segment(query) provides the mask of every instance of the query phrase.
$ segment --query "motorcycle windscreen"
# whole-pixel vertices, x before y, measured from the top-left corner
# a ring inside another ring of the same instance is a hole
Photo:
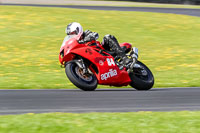
[[[78,35],[67,35],[64,39],[62,44],[61,47],[62,48],[65,44],[65,42],[72,38],[74,38]]]
[[[75,38],[76,40],[80,40],[80,39],[82,35],[82,33],[77,34],[79,35],[68,35],[65,37],[61,46],[61,49],[65,44],[66,42],[72,38]]]

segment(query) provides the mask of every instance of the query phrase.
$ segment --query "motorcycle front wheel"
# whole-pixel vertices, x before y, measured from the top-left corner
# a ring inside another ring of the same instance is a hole
[[[71,63],[67,63],[65,68],[65,72],[68,78],[74,85],[82,90],[87,91],[94,91],[96,89],[97,85],[97,80],[95,75],[89,74],[83,74],[83,72],[81,68],[79,68],[79,66],[74,62],[69,62]]]
[[[137,90],[149,90],[153,87],[154,83],[154,77],[152,73],[148,67],[146,65],[139,61],[137,61],[136,65],[129,74],[129,76],[131,80],[130,86],[131,86]]]

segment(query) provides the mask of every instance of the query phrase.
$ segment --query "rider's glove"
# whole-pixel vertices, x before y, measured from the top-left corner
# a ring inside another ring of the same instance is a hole
[[[87,30],[84,32],[85,36],[85,37],[92,33],[92,31],[88,30]]]
[[[90,32],[87,36],[85,36],[84,40],[85,42],[89,42],[95,40],[97,40],[99,37],[98,33],[94,32]]]

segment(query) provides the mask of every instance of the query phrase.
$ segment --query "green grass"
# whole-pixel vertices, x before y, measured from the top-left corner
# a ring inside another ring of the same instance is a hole
[[[0,6],[0,62],[0,88],[8,89],[25,88],[23,89],[36,88],[45,88],[49,89],[54,88],[76,88],[68,80],[63,69],[59,67],[58,56],[60,46],[65,35],[64,31],[67,24],[74,21],[80,22],[85,30],[88,29],[99,32],[101,41],[105,34],[114,34],[119,40],[119,42],[129,42],[139,48],[139,59],[147,65],[152,71],[155,77],[155,87],[181,87],[200,86],[200,79],[199,75],[200,69],[200,18],[182,15],[156,13],[134,12],[106,11],[80,10],[75,9],[55,8],[23,7],[7,6]],[[99,86],[104,88],[107,86]]]
[[[13,115],[0,116],[0,133],[200,133],[200,112],[195,112],[183,111],[181,112],[145,112],[123,113],[85,113],[81,114],[59,113],[39,114],[35,114]]]

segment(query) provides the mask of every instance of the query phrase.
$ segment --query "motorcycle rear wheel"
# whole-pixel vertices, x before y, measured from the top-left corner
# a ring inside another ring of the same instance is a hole
[[[84,75],[81,70],[75,62],[69,62],[71,63],[67,63],[65,68],[65,72],[68,78],[74,85],[82,90],[87,91],[94,91],[96,89],[97,85],[97,80],[95,75]]]
[[[153,87],[154,83],[154,77],[152,73],[148,67],[146,65],[139,61],[138,60],[136,64],[140,65],[142,68],[143,69],[139,68],[133,68],[133,69],[129,74],[129,76],[131,80],[130,86],[131,86],[137,90],[149,90]]]

